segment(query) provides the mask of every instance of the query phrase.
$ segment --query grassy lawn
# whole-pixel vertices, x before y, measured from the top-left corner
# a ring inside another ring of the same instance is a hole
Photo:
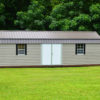
[[[97,67],[87,67],[63,68],[18,68],[12,68],[0,69],[0,100],[100,100],[100,68],[99,66]]]

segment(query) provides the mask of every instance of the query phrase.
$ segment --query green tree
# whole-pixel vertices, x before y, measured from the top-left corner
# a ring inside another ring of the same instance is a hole
[[[8,29],[15,29],[18,28],[14,26],[14,21],[16,18],[16,14],[18,11],[22,11],[26,10],[28,5],[29,5],[30,1],[31,0],[0,0],[0,3],[3,4],[4,8],[3,9],[4,11],[2,13],[4,17],[5,15],[5,24],[2,28],[7,30]]]
[[[14,23],[16,23],[14,24],[20,27],[21,29],[36,30],[44,30],[44,17],[45,19],[44,14],[44,6],[40,5],[38,1],[33,1],[30,6],[29,6],[27,11],[19,11],[17,14],[17,21],[16,19]]]
[[[66,19],[69,20],[70,20],[74,17],[79,15],[79,11],[75,10],[74,2],[70,1],[71,2],[63,3],[62,3],[54,7],[51,13],[51,18],[52,20],[50,25],[49,28],[53,30],[62,30],[62,27],[65,25]]]
[[[90,10],[91,15],[92,19],[92,23],[94,30],[98,31],[100,34],[100,3],[95,4],[91,5]]]
[[[5,20],[7,18],[3,15],[5,6],[4,5],[3,3],[0,3],[0,29],[4,29],[5,24]]]
[[[82,0],[84,1],[80,0],[62,0],[62,3],[59,4],[54,7],[50,15],[51,17],[51,22],[49,26],[50,29],[53,30],[67,30],[82,31],[89,31],[91,30],[100,31],[99,25],[100,21],[100,16],[99,18],[100,14],[99,16],[100,12],[100,0]],[[95,19],[93,18],[96,17]]]
[[[78,31],[76,30],[81,31],[85,31],[92,30],[91,23],[91,17],[87,14],[80,14],[79,16],[75,17],[71,20],[65,20],[65,25],[61,28],[64,30],[73,30]]]
[[[38,30],[67,30],[88,31],[92,30],[97,31],[100,33],[100,0],[19,0],[0,0],[0,29],[12,30],[13,29],[19,29]]]

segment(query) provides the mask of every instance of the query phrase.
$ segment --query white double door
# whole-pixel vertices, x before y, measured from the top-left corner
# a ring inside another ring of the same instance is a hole
[[[42,44],[42,65],[60,65],[61,63],[61,44]]]

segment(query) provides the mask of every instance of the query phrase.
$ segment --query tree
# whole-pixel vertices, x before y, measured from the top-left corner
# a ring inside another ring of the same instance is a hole
[[[44,17],[45,19],[44,14],[44,6],[38,4],[40,3],[37,1],[33,1],[30,6],[29,6],[27,11],[19,11],[17,14],[17,20],[15,20],[15,25],[19,26],[21,29],[36,30],[44,30]]]
[[[100,21],[100,0],[82,0],[84,1],[80,0],[79,1],[75,0],[62,0],[62,3],[59,4],[54,7],[51,13],[51,16],[50,14],[52,21],[51,19],[51,24],[49,26],[50,29],[53,30],[66,30],[81,31],[91,31],[95,30],[96,31],[100,31],[100,23],[99,25]]]
[[[100,3],[95,4],[91,5],[90,9],[90,13],[92,18],[92,23],[94,30],[98,31],[100,34]]]
[[[51,13],[52,22],[51,23],[49,27],[50,29],[55,30],[62,30],[62,27],[65,25],[66,19],[69,20],[70,20],[76,16],[80,15],[79,14],[79,11],[77,10],[76,9],[74,5],[75,5],[74,2],[70,1],[71,2],[63,3],[62,3],[54,7]]]
[[[100,0],[19,0],[0,0],[0,29],[4,29],[9,30],[18,29],[18,30],[22,29],[35,30],[64,30],[83,31],[98,31],[100,34]]]
[[[85,14],[80,14],[79,16],[75,17],[71,20],[67,20],[65,21],[65,25],[63,26],[63,30],[71,30],[78,31],[76,30],[81,31],[85,31],[92,30],[91,23],[91,17],[89,15]]]
[[[18,28],[14,26],[14,21],[16,18],[16,13],[20,10],[21,11],[25,11],[26,10],[28,5],[29,5],[30,1],[29,3],[30,0],[0,0],[1,4],[3,4],[4,8],[3,6],[3,13],[2,11],[3,16],[5,16],[4,20],[5,18],[5,24],[6,25],[2,26],[2,28],[7,30],[7,29],[11,30],[9,29],[14,29]],[[23,7],[23,5],[24,5],[24,6]]]
[[[4,5],[3,3],[0,3],[0,29],[3,29],[5,24],[5,20],[7,18],[3,15],[5,6]]]

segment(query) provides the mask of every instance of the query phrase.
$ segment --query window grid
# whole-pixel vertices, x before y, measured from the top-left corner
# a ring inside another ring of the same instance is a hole
[[[85,54],[85,44],[76,44],[76,54]]]
[[[18,55],[23,54],[21,55],[26,55],[26,44],[17,44],[16,49],[16,54]]]

